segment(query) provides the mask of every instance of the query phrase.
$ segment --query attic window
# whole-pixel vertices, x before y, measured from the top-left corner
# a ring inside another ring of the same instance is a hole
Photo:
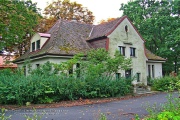
[[[36,49],[40,49],[40,40],[37,40],[36,43]]]
[[[32,45],[32,51],[35,51],[35,42],[33,42]]]
[[[126,24],[125,28],[126,34],[128,31],[128,26]]]

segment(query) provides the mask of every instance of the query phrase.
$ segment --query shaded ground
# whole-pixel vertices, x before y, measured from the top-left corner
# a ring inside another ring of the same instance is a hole
[[[148,114],[146,110],[147,106],[151,107],[156,103],[157,108],[159,108],[159,106],[167,101],[166,97],[168,93],[159,93],[155,94],[138,96],[132,97],[134,96],[128,96],[121,98],[106,99],[86,100],[81,100],[70,102],[62,102],[53,104],[43,105],[32,105],[37,108],[36,111],[37,115],[42,116],[42,120],[98,120],[99,117],[101,113],[103,113],[107,116],[108,120],[133,120],[136,114],[140,115],[140,117],[146,116]],[[23,106],[22,107],[8,106],[10,108],[16,109],[16,110],[10,110],[6,111],[6,115],[12,115],[12,120],[25,120],[24,115],[33,116],[34,112],[31,108],[30,110],[31,105],[29,108]],[[178,93],[174,93],[174,97],[178,97]],[[93,103],[98,103],[96,104],[91,104]],[[22,108],[21,109],[17,109],[18,108]]]

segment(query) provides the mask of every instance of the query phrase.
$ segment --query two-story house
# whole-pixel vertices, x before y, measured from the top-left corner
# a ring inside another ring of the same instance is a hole
[[[147,83],[147,77],[153,77],[153,78],[162,76],[162,63],[165,62],[165,59],[155,55],[145,48],[145,41],[130,21],[127,16],[124,16],[103,24],[96,25],[84,24],[73,21],[59,20],[56,23],[47,33],[36,33],[31,39],[31,45],[29,50],[23,55],[19,58],[14,61],[18,64],[18,67],[22,67],[26,59],[31,59],[32,68],[35,68],[44,63],[48,61],[55,63],[59,63],[65,61],[72,58],[76,54],[79,52],[84,52],[96,48],[105,48],[112,56],[116,52],[114,51],[119,50],[120,54],[132,59],[132,66],[129,70],[123,71],[125,70],[119,70],[116,74],[116,76],[122,76],[126,77],[131,76],[136,76],[136,81],[139,82]],[[27,65],[26,68],[27,71]]]

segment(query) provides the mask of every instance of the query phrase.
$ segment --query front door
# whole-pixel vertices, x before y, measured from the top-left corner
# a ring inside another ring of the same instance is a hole
[[[128,78],[126,79],[131,78],[131,72],[132,70],[130,68],[129,70],[125,70],[125,77]]]

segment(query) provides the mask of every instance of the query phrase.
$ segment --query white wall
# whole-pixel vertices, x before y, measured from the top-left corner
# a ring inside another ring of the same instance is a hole
[[[36,69],[37,68],[37,64],[41,65],[47,62],[48,61],[52,63],[56,63],[59,64],[68,60],[69,60],[69,58],[55,57],[47,57],[43,58],[30,60],[30,64],[32,69]],[[18,63],[18,68],[23,68],[24,64],[25,63]],[[26,75],[28,75],[28,67],[26,64]]]
[[[117,46],[126,46],[125,52],[126,52],[125,54],[127,58],[131,58],[132,60],[132,73],[134,77],[136,75],[136,73],[140,73],[140,81],[146,84],[147,83],[146,70],[146,57],[144,51],[144,42],[141,38],[137,33],[131,24],[128,20],[127,17],[108,37],[109,37],[109,51],[112,56],[113,56],[116,50],[119,50],[119,47]],[[134,57],[130,57],[130,47],[132,47],[136,48],[136,56]],[[126,35],[125,28],[126,24],[128,27],[128,32]],[[124,71],[118,71],[121,72],[121,75],[125,75]],[[127,43],[132,43],[132,45],[128,44],[124,44]],[[128,33],[128,37],[127,35]]]
[[[152,65],[154,65],[154,78],[162,77],[162,63],[157,63],[159,62],[155,63],[157,62],[147,62],[146,69],[147,67],[146,72],[148,77],[148,65],[150,65],[151,70],[150,68],[151,75],[151,79],[152,77]]]
[[[42,48],[42,47],[48,39],[49,38],[41,37],[40,42],[40,48]]]

